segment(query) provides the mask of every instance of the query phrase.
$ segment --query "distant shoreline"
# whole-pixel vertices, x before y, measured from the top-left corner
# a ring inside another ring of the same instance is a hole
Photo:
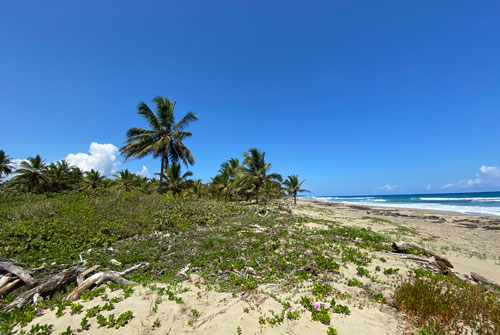
[[[309,202],[317,204],[322,204],[332,206],[344,206],[359,210],[376,210],[381,211],[385,210],[396,211],[414,211],[423,214],[446,214],[458,216],[474,217],[495,219],[500,221],[500,215],[485,214],[479,213],[465,213],[456,211],[446,210],[431,209],[421,208],[405,207],[401,207],[386,205],[372,205],[351,203],[330,201],[326,201],[308,198],[300,198],[300,201]],[[297,200],[299,201],[299,197]]]
[[[466,215],[485,216],[500,216],[500,192],[476,192],[474,193],[423,194],[391,195],[351,196],[316,196],[311,198],[307,197],[301,199],[331,203],[349,204],[357,206],[378,207],[384,208],[403,209],[420,210],[436,212],[457,213]]]

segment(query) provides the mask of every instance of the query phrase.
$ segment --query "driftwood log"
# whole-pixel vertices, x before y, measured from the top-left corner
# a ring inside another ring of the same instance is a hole
[[[477,273],[473,272],[471,272],[471,276],[473,280],[487,286],[492,286],[497,288],[500,289],[500,285],[491,280],[490,280],[483,276]]]
[[[14,279],[16,280],[7,283],[0,288],[0,297],[4,297],[6,295],[12,290],[19,284],[21,283],[21,280],[19,279]]]
[[[0,278],[0,289],[4,286],[9,282],[11,278],[10,275],[6,275],[1,277]]]
[[[27,271],[17,266],[12,262],[0,262],[0,269],[13,274],[19,278],[24,282],[27,283],[32,281],[33,279],[30,273]]]
[[[279,210],[287,212],[287,213],[292,214],[292,209],[286,207],[280,204],[281,205],[278,205]]]
[[[25,292],[14,299],[10,304],[5,307],[4,311],[9,312],[16,308],[20,308],[26,304],[30,303],[35,295],[36,294],[43,296],[47,295],[55,291],[59,290],[63,288],[69,283],[75,281],[78,275],[82,270],[76,267],[72,267],[67,269],[66,269],[59,273],[51,276],[45,279],[43,283]]]
[[[453,268],[453,266],[449,261],[449,260],[442,256],[436,253],[431,250],[424,248],[417,244],[409,242],[393,242],[392,247],[394,251],[402,253],[408,253],[408,251],[417,250],[421,251],[425,254],[433,257],[438,261],[445,265],[449,268]]]
[[[111,271],[99,272],[95,274],[84,280],[84,274],[88,274],[96,270],[98,267],[95,266],[84,272],[78,278],[79,283],[77,287],[68,295],[67,299],[73,301],[78,299],[85,290],[89,289],[94,286],[97,286],[105,282],[110,281],[118,284],[127,285],[132,285],[136,283],[123,278],[123,276],[127,274],[140,268],[148,265],[148,263],[141,263],[125,270],[121,272]]]

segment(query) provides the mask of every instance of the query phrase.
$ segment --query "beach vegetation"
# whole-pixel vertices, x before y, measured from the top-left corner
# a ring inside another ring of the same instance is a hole
[[[419,271],[416,275],[402,281],[395,291],[394,298],[399,309],[406,313],[411,320],[419,327],[425,328],[426,334],[464,334],[468,333],[481,334],[498,334],[500,330],[500,303],[497,295],[489,291],[486,287],[465,282],[450,276]]]

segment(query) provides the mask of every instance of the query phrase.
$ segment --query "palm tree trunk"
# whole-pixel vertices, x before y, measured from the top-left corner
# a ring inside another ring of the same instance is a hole
[[[162,189],[163,177],[164,163],[165,159],[165,155],[163,154],[161,158],[161,165],[160,176],[158,189],[158,193],[161,194],[162,194]]]
[[[296,193],[294,193],[294,205],[296,205],[297,204],[296,199]]]

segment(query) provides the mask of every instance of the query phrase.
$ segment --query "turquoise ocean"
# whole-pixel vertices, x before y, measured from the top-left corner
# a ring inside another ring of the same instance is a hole
[[[419,194],[397,195],[380,195],[358,196],[313,196],[312,199],[330,202],[364,205],[387,207],[434,210],[441,211],[456,212],[466,214],[500,216],[500,192],[479,192],[474,193],[457,193],[435,194]]]

